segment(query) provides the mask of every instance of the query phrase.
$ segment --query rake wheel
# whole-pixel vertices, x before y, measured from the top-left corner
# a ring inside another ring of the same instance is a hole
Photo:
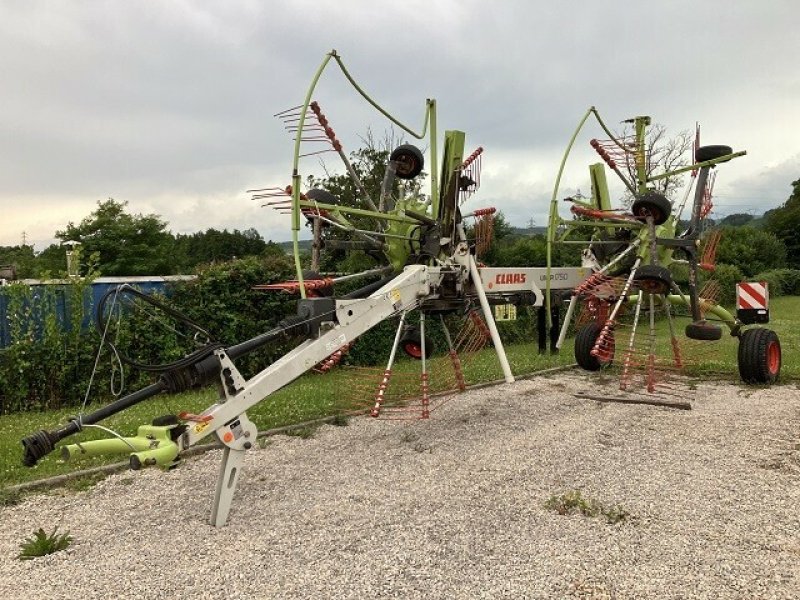
[[[634,277],[634,281],[643,291],[655,294],[665,294],[670,290],[672,283],[672,279],[669,270],[665,267],[657,265],[645,265],[637,269]]]
[[[397,162],[396,174],[399,179],[412,179],[421,173],[424,165],[424,160],[422,152],[415,146],[408,144],[403,144],[394,149],[390,156],[390,160]]]
[[[774,331],[764,328],[756,328],[744,331],[740,337],[738,353],[738,365],[741,378],[745,383],[768,384],[776,382],[780,372],[782,355],[779,338]]]
[[[422,356],[422,340],[419,327],[411,326],[405,329],[401,336],[399,344],[402,349],[408,356],[417,360],[421,360]],[[432,340],[426,333],[425,340],[425,358],[429,359],[434,351],[434,345]]]
[[[687,325],[685,331],[686,336],[691,339],[705,341],[715,341],[721,339],[722,335],[722,330],[719,326],[703,321],[692,322]]]
[[[591,353],[602,330],[602,326],[596,322],[590,322],[581,328],[576,335],[575,340],[574,351],[575,359],[579,366],[586,370],[593,371],[597,371],[609,366],[614,360],[613,340],[611,349],[600,356],[595,356]]]
[[[695,160],[698,162],[702,162],[722,157],[733,153],[733,149],[731,147],[724,145],[710,145],[704,146],[698,148],[695,154]],[[721,162],[727,162],[726,160]]]
[[[650,192],[637,198],[632,205],[632,211],[635,216],[643,219],[649,216],[653,216],[653,221],[656,226],[660,225],[667,221],[672,211],[672,205],[668,199],[662,194],[655,192]]]

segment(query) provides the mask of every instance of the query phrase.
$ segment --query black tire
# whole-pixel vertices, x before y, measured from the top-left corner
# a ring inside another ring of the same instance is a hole
[[[644,220],[648,216],[652,216],[655,225],[661,225],[668,219],[672,211],[672,205],[668,199],[662,194],[655,192],[650,192],[638,198],[632,203],[632,211],[635,216]]]
[[[745,383],[754,384],[771,384],[777,381],[780,373],[781,363],[781,348],[778,336],[774,331],[764,328],[756,328],[743,331],[739,338],[738,365],[741,378]]]
[[[308,191],[305,195],[309,200],[313,200],[320,203],[331,204],[340,204],[339,199],[333,194],[323,189],[314,188]]]
[[[396,171],[396,176],[401,179],[412,179],[417,176],[422,172],[424,165],[424,158],[422,153],[417,147],[410,144],[403,144],[395,149],[390,156],[390,160],[397,162]]]
[[[721,339],[722,335],[722,328],[716,325],[703,321],[689,323],[686,327],[685,333],[688,338],[696,340],[707,341],[715,341]]]
[[[408,356],[417,360],[421,360],[422,356],[422,347],[420,329],[416,326],[407,326],[404,330],[399,341],[400,347]],[[430,358],[434,351],[434,345],[432,340],[426,333],[425,340],[425,355],[426,359]]]
[[[339,199],[334,195],[326,190],[314,188],[308,191],[305,195],[307,199],[326,204],[340,204]],[[303,209],[303,212],[308,222],[312,224],[315,219],[311,214],[314,213],[313,209]],[[330,223],[324,220],[321,220],[321,225],[324,229],[330,227]],[[325,214],[324,209],[320,209],[320,213]]]
[[[629,246],[631,238],[631,229],[620,229],[615,232],[611,233],[604,231],[597,233],[593,240],[600,242],[620,241],[618,244],[602,243],[591,243],[590,248],[597,260],[602,264],[604,264]],[[635,259],[635,257],[630,258]]]
[[[574,353],[576,361],[581,368],[590,371],[597,371],[612,364],[613,360],[613,336],[612,339],[612,346],[611,355],[607,360],[603,360],[591,354],[591,352],[602,330],[602,326],[595,322],[590,322],[579,330],[575,338],[574,349]]]
[[[634,276],[634,281],[642,291],[657,294],[666,294],[671,289],[672,281],[670,273],[668,269],[662,266],[656,265],[645,265],[638,268]]]
[[[695,162],[702,162],[715,159],[724,156],[734,153],[731,147],[724,145],[709,145],[707,146],[703,146],[698,148],[695,154]],[[726,160],[721,162],[727,162]]]

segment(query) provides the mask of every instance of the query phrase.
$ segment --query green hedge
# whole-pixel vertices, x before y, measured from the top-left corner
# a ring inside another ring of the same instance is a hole
[[[85,299],[89,297],[89,281],[82,281],[61,287],[51,286],[39,286],[35,289],[21,283],[4,286],[0,291],[7,304],[7,323],[12,343],[0,352],[0,414],[19,411],[53,408],[69,404],[79,404],[84,396],[94,360],[93,351],[95,346],[93,332],[81,330],[85,317]],[[66,323],[58,323],[57,303],[65,303]],[[95,382],[99,386],[107,386],[110,382],[110,375]]]
[[[5,287],[0,291],[8,297],[11,345],[0,352],[0,414],[80,405],[86,394],[101,336],[93,328],[81,327],[88,317],[84,310],[94,310],[89,301],[90,279],[65,284],[69,328],[57,323],[55,305],[59,300],[55,286],[41,286],[36,293],[28,286],[19,284]],[[251,289],[256,284],[280,281],[293,277],[293,265],[285,255],[248,258],[202,267],[195,281],[176,283],[160,300],[179,310],[207,330],[213,339],[227,346],[247,340],[273,327],[282,319],[296,311],[295,297],[278,292],[261,292]],[[116,311],[109,325],[109,339],[114,340],[120,351],[139,363],[160,364],[177,359],[197,347],[194,338],[174,322],[148,305],[138,302],[131,305],[125,304],[121,318]],[[398,321],[391,319],[363,335],[343,360],[346,365],[382,365],[387,359]],[[106,401],[120,382],[115,355],[106,344],[100,358],[89,401]],[[286,353],[293,345],[288,341],[269,345],[237,361],[237,366],[248,378]],[[501,334],[507,343],[536,339],[534,311],[519,309],[517,321],[497,323]],[[427,320],[427,330],[438,353],[446,351],[447,343],[439,317]],[[125,367],[125,394],[151,382],[153,375]],[[456,336],[462,323],[462,317],[451,315],[445,319],[451,335]],[[343,293],[365,283],[361,280],[336,290]],[[409,316],[412,323],[419,320],[418,312]]]
[[[800,295],[800,269],[794,269],[784,268],[782,269],[776,269],[762,272],[754,276],[751,280],[758,281],[765,281],[769,283],[770,296],[791,295]]]

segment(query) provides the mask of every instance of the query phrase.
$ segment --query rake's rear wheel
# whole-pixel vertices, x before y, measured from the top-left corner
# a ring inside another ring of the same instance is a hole
[[[596,322],[590,322],[581,328],[575,336],[574,353],[576,361],[581,368],[591,371],[597,371],[609,366],[613,362],[614,354],[614,350],[613,331],[610,343],[610,348],[601,349],[599,356],[592,355],[592,351],[602,330],[602,326]]]
[[[756,384],[768,384],[775,383],[779,376],[782,360],[781,348],[778,336],[774,331],[764,328],[757,328],[744,331],[739,338],[738,365],[741,378],[745,383]]]
[[[399,343],[400,347],[408,356],[417,360],[421,360],[422,356],[422,339],[419,328],[415,326],[410,326],[405,329],[401,336]],[[433,340],[426,334],[425,339],[425,359],[430,358],[434,350]]]

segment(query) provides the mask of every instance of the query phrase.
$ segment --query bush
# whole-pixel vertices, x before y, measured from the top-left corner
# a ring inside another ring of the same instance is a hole
[[[100,337],[89,324],[90,314],[96,309],[91,305],[90,278],[53,286],[14,285],[5,287],[0,292],[6,296],[11,344],[0,352],[0,414],[82,405],[91,378]],[[211,338],[226,347],[243,342],[273,328],[285,317],[296,313],[296,297],[279,292],[261,292],[252,289],[254,285],[286,280],[294,276],[292,261],[285,255],[261,256],[203,266],[194,281],[176,283],[167,290],[167,297],[154,297],[180,312],[209,332]],[[132,303],[119,301],[108,326],[109,338],[122,354],[139,363],[161,365],[182,357],[197,348],[194,332],[163,312],[139,299]],[[388,357],[398,322],[396,318],[385,321],[365,334],[343,359],[345,364],[374,366],[384,364]],[[287,340],[263,347],[237,360],[237,366],[246,378],[252,376],[288,352],[297,342]],[[106,401],[112,392],[112,385],[119,387],[119,374],[114,374],[115,355],[106,345],[95,374],[90,401]],[[497,323],[502,337],[508,343],[536,340],[535,313],[520,307],[517,321]],[[438,316],[426,320],[427,333],[433,341],[437,355],[445,353],[448,347],[443,327]],[[125,394],[149,384],[156,375],[125,366]],[[450,315],[445,318],[451,336],[456,336],[462,324],[462,315]],[[341,285],[336,291],[343,294],[365,284],[367,279]],[[409,324],[418,323],[419,313],[409,315]],[[106,311],[113,305],[111,296],[106,305]]]
[[[10,344],[0,351],[0,414],[82,405],[92,373],[100,337],[89,323],[93,310],[90,291],[92,277],[56,285],[33,286],[14,284],[2,288],[6,311],[5,317]],[[169,290],[169,304],[205,328],[213,338],[227,346],[249,339],[272,327],[289,313],[294,313],[294,305],[285,294],[252,291],[252,285],[286,279],[291,273],[290,260],[284,256],[269,256],[262,258],[255,257],[203,267],[195,281],[179,283]],[[140,362],[156,364],[172,361],[197,347],[191,336],[187,337],[155,308],[142,304],[143,310],[127,305],[122,318],[112,317],[108,334],[123,353]],[[106,346],[94,377],[91,401],[108,399],[112,384],[114,355]],[[287,344],[274,344],[240,360],[239,367],[246,375],[259,370],[286,352]],[[136,389],[152,381],[152,375],[125,367],[126,391]]]
[[[754,276],[751,280],[758,281],[767,281],[769,285],[770,296],[787,295],[800,295],[800,269],[790,269],[776,269],[762,272]]]
[[[784,295],[784,288],[782,278],[777,274],[776,270],[772,270],[761,273],[754,277],[747,279],[753,281],[765,281],[768,285],[769,293],[771,297],[775,297]]]
[[[745,277],[751,277],[757,273],[773,269],[778,269],[784,267],[786,263],[786,249],[783,243],[774,235],[765,231],[748,226],[734,228],[728,227],[722,227],[722,235],[716,255],[717,262],[737,266]]]
[[[83,399],[93,364],[95,344],[94,332],[85,328],[91,278],[59,285],[31,286],[16,284],[5,286],[1,291],[6,309],[6,323],[10,344],[0,351],[0,414],[19,411],[55,408],[69,404],[79,404]],[[109,380],[102,376],[95,383],[101,386]]]
[[[743,273],[737,266],[726,264],[717,264],[712,277],[719,282],[721,289],[721,295],[719,300],[719,304],[730,305],[735,302],[735,285],[744,279]]]

